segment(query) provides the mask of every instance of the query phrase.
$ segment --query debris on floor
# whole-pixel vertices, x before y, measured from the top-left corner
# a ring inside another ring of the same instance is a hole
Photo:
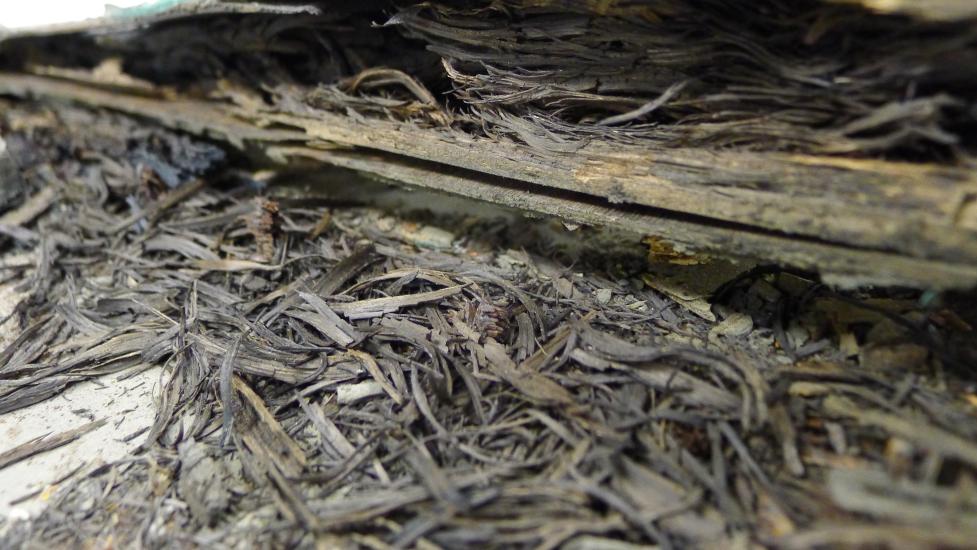
[[[153,373],[153,414],[106,437],[131,441],[124,457],[78,467],[33,497],[44,502],[29,519],[4,518],[3,547],[464,548],[474,547],[609,548],[888,546],[967,547],[977,540],[977,397],[973,294],[940,294],[894,289],[838,293],[808,274],[762,265],[743,268],[707,292],[697,311],[658,287],[644,247],[588,250],[544,237],[563,226],[510,214],[502,221],[459,211],[391,210],[336,199],[291,195],[199,141],[184,139],[163,128],[103,113],[80,130],[41,107],[21,106],[16,112],[35,121],[9,133],[39,147],[21,162],[26,188],[1,214],[18,220],[0,235],[0,288],[16,287],[0,328],[10,339],[0,353],[0,421],[92,384],[125,384],[110,375]],[[6,438],[0,457],[41,457],[87,441],[115,425],[108,410],[90,406],[80,432]],[[349,188],[377,184],[340,172]],[[571,233],[582,244],[597,230],[583,226]],[[46,209],[33,213],[34,200],[47,194]],[[126,139],[138,132],[138,149]]]

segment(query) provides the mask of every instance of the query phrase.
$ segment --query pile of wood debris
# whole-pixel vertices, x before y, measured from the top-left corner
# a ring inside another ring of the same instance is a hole
[[[48,500],[42,513],[22,523],[0,518],[2,547],[630,548],[968,547],[977,539],[976,298],[971,288],[977,280],[977,178],[973,170],[977,41],[967,0],[907,3],[916,17],[868,11],[862,4],[899,9],[900,2],[730,1],[323,2],[308,4],[200,1],[168,2],[69,28],[9,35],[0,42],[0,286],[16,288],[16,306],[0,323],[0,414],[9,414],[110,373],[161,369],[155,420],[135,435],[143,443],[123,461],[85,466],[33,498]],[[0,469],[73,441],[106,422],[96,412],[91,426],[0,448]],[[505,208],[438,207],[445,193],[495,203]],[[906,284],[841,291],[830,283]]]
[[[0,326],[14,341],[0,352],[0,412],[15,411],[103,374],[163,367],[155,421],[136,434],[143,444],[125,460],[81,468],[52,491],[29,497],[50,499],[41,515],[6,527],[3,547],[291,547],[448,548],[479,547],[594,548],[767,546],[801,548],[842,543],[962,547],[976,539],[977,403],[970,366],[975,362],[972,297],[943,297],[908,291],[838,294],[803,274],[757,267],[714,290],[704,311],[656,291],[643,254],[590,253],[547,240],[546,221],[495,220],[463,214],[389,214],[331,193],[317,198],[302,191],[305,173],[251,173],[214,146],[132,118],[70,107],[3,103],[7,151],[18,151],[22,187],[3,218],[0,284],[18,284],[22,299]],[[0,450],[0,468],[83,436],[86,427]],[[341,171],[334,182],[373,198],[384,185]],[[577,229],[571,239],[586,241],[589,229]]]

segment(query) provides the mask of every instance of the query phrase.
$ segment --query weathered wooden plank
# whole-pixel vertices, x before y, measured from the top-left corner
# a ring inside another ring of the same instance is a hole
[[[961,168],[776,153],[722,152],[695,150],[655,150],[589,145],[573,154],[544,153],[514,142],[473,137],[456,131],[319,113],[315,117],[255,110],[192,99],[161,100],[36,76],[0,74],[0,93],[76,102],[146,117],[173,128],[226,141],[236,146],[256,145],[285,161],[294,156],[313,158],[405,182],[588,223],[629,228],[637,232],[662,235],[686,248],[734,256],[758,257],[807,269],[818,269],[838,282],[867,282],[948,287],[969,286],[977,282],[977,212],[973,205],[977,192],[977,176]]]
[[[631,203],[858,247],[898,251],[909,255],[958,262],[977,262],[977,175],[969,169],[946,166],[775,153],[731,152],[694,149],[653,150],[637,147],[613,147],[597,142],[571,154],[544,153],[513,142],[474,137],[456,131],[420,128],[395,121],[357,119],[324,112],[313,117],[282,113],[266,113],[192,100],[164,101],[115,93],[35,76],[0,74],[0,92],[67,99],[153,118],[167,125],[201,135],[211,135],[241,146],[242,142],[323,141],[339,145],[373,149],[607,199],[613,203]]]
[[[427,131],[391,121],[361,121],[325,113],[312,119],[283,114],[266,114],[258,120],[302,128],[313,138],[342,145],[369,148],[607,199],[613,203],[631,203],[856,246],[889,249],[926,257],[977,262],[977,208],[971,206],[977,195],[977,175],[969,170],[938,166],[827,158],[777,153],[723,152],[699,150],[655,150],[591,145],[571,154],[546,154],[515,143],[476,138],[455,132]]]
[[[446,170],[442,167],[376,153],[342,150],[318,150],[306,147],[276,147],[271,150],[285,159],[309,158],[326,163],[380,176],[389,180],[441,191],[522,210],[546,214],[588,225],[610,227],[645,235],[659,235],[681,250],[703,252],[721,257],[758,258],[821,273],[826,282],[844,287],[864,284],[899,285],[936,288],[968,288],[977,284],[977,269],[972,265],[914,258],[892,253],[858,249],[833,244],[753,231],[741,227],[709,224],[654,210],[637,210],[606,204],[598,204],[555,194],[542,193],[524,184],[468,171]]]

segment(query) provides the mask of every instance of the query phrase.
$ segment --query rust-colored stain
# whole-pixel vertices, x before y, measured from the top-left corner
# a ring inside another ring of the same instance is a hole
[[[708,263],[710,257],[703,255],[692,255],[678,252],[671,243],[657,236],[648,236],[643,241],[648,247],[648,257],[650,261],[658,263],[669,263],[679,265],[697,265]]]

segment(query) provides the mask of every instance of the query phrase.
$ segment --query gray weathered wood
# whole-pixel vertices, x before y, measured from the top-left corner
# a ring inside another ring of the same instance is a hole
[[[596,225],[608,225],[662,236],[686,249],[730,256],[760,258],[824,273],[832,281],[844,284],[877,283],[935,287],[967,287],[977,283],[977,176],[967,168],[779,153],[728,152],[693,149],[654,150],[592,143],[573,153],[542,152],[512,141],[486,139],[443,128],[423,128],[400,122],[348,117],[324,112],[304,116],[186,98],[161,99],[39,76],[0,74],[0,93],[106,108],[150,119],[172,128],[225,141],[235,147],[257,146],[279,161],[307,158],[381,175],[395,180]]]

